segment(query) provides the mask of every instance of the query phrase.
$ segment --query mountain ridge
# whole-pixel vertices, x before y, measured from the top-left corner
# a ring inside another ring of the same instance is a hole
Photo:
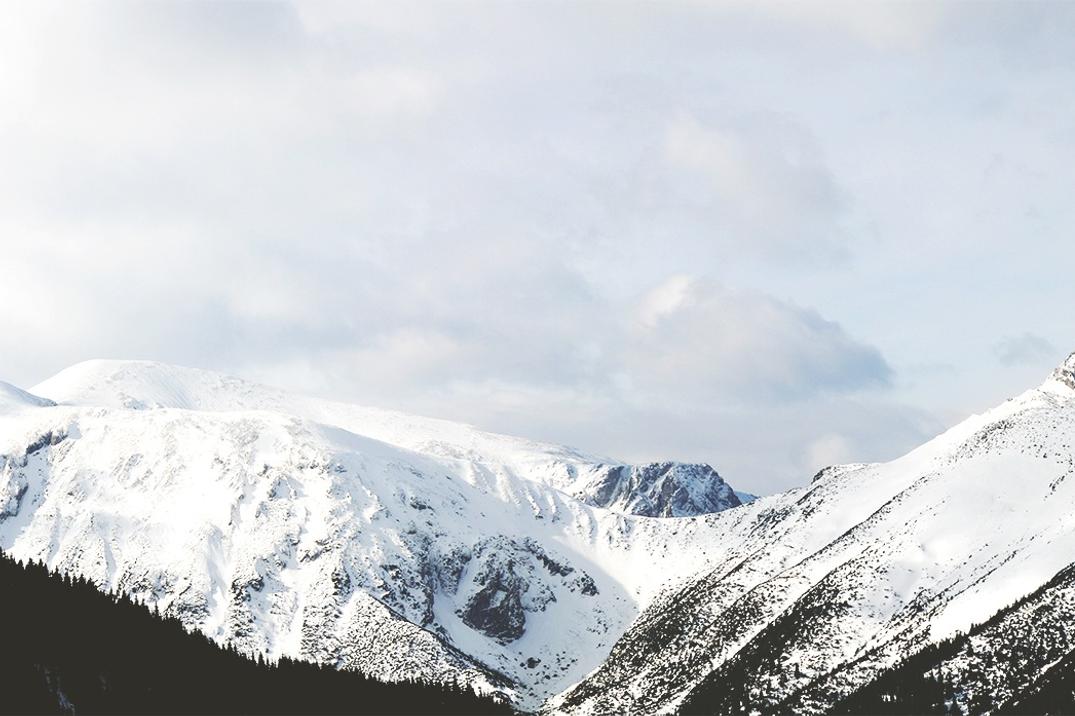
[[[295,396],[209,373],[155,364],[94,363],[33,388],[59,405],[0,410],[0,547],[137,595],[214,638],[230,638],[251,653],[288,655],[397,680],[418,675],[508,693],[523,709],[573,713],[673,711],[681,706],[822,713],[914,653],[969,629],[1038,588],[1069,564],[1075,551],[1075,522],[1067,518],[1075,501],[1075,391],[1073,354],[1039,386],[960,423],[894,461],[826,467],[800,488],[706,514],[676,517],[676,494],[704,508],[715,505],[680,487],[712,488],[741,502],[712,468],[680,463],[626,466],[563,447],[481,432],[472,427]]]

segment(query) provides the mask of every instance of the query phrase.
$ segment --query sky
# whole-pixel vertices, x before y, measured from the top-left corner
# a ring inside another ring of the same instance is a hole
[[[90,357],[150,359],[218,370],[297,391],[452,419],[632,461],[673,459],[709,462],[737,488],[765,494],[797,486],[830,463],[891,459],[966,417],[1036,385],[1075,347],[1075,200],[1075,3],[440,2],[416,3],[5,3],[0,17],[0,379],[26,387]]]

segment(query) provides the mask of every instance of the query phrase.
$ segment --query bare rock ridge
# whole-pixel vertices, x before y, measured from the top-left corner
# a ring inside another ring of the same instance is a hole
[[[1074,390],[1075,390],[1075,353],[1072,353],[1064,362],[1052,372],[1051,379],[1060,383]]]
[[[652,517],[687,517],[719,512],[742,504],[737,494],[712,467],[706,464],[694,464],[671,462],[662,462],[643,465],[617,465],[607,467],[575,494],[582,501],[595,506],[613,509],[630,514]]]

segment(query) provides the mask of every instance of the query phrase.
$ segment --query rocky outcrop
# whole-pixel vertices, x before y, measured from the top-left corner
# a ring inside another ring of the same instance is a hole
[[[517,639],[525,633],[525,625],[526,619],[521,597],[523,586],[512,570],[512,565],[509,561],[505,572],[496,572],[489,576],[489,581],[467,601],[465,608],[461,612],[461,617],[467,625],[503,643]]]
[[[712,467],[706,464],[695,464],[672,462],[663,462],[636,466],[628,465],[603,466],[592,479],[576,492],[576,497],[589,504],[632,514],[654,517],[684,517],[719,512],[742,504],[735,492]]]
[[[1051,376],[1052,379],[1065,385],[1069,388],[1075,390],[1075,353],[1072,353],[1063,363],[1054,370]]]
[[[589,597],[599,594],[592,577],[553,557],[532,540],[517,541],[505,538],[492,538],[481,542],[475,547],[465,567],[457,573],[458,586],[453,590],[463,598],[463,604],[456,613],[467,626],[505,644],[520,638],[526,632],[526,614],[544,611],[549,604],[557,601],[557,592],[562,589]]]

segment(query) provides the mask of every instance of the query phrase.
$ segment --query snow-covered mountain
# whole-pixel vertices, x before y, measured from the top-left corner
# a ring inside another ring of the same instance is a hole
[[[45,407],[55,404],[51,401],[41,398],[8,383],[0,381],[0,410],[7,411],[15,410],[28,407]]]
[[[297,656],[387,677],[461,678],[513,693],[524,707],[535,707],[592,671],[654,593],[709,567],[721,536],[696,523],[682,530],[676,521],[632,514],[690,514],[738,505],[730,487],[707,465],[630,466],[556,446],[482,432],[469,426],[290,395],[214,373],[145,362],[94,361],[74,366],[27,392],[5,386],[0,404],[0,548],[138,596],[193,627],[252,651]]]
[[[552,703],[560,710],[593,713],[669,710],[678,707],[698,713],[819,713],[926,645],[967,630],[1045,584],[1075,560],[1075,359],[1073,355],[1041,386],[966,421],[905,456],[887,464],[845,466],[822,471],[808,486],[701,519],[720,536],[716,567],[657,597],[621,638],[600,668]],[[1043,620],[1037,640],[1025,647],[1037,654],[1020,661],[1047,667],[1070,640],[1069,628],[1051,629]],[[1053,623],[1075,623],[1075,611],[1063,580],[1048,593]],[[994,632],[992,649],[999,655],[1011,646],[997,641],[1007,633],[1002,628]],[[985,651],[988,633],[974,636],[973,652]],[[997,660],[977,667],[1009,669]],[[1027,620],[1023,609],[1010,618]]]
[[[978,693],[998,683],[1035,684],[1027,669],[1055,675],[1056,663],[1075,663],[1068,626],[1075,621],[1068,566],[1075,562],[1075,360],[1072,355],[1043,385],[962,423],[896,461],[828,467],[802,488],[745,503],[707,466],[672,464],[628,466],[571,449],[486,433],[463,425],[295,396],[210,373],[149,363],[97,362],[77,365],[29,391],[5,389],[0,407],[0,547],[132,592],[214,636],[272,654],[289,654],[386,676],[460,677],[514,694],[523,708],[572,713],[686,711],[701,712],[822,713],[922,649],[984,623],[954,657],[949,647],[935,667],[977,684]],[[1008,658],[1002,637],[1020,629],[1034,654]]]

